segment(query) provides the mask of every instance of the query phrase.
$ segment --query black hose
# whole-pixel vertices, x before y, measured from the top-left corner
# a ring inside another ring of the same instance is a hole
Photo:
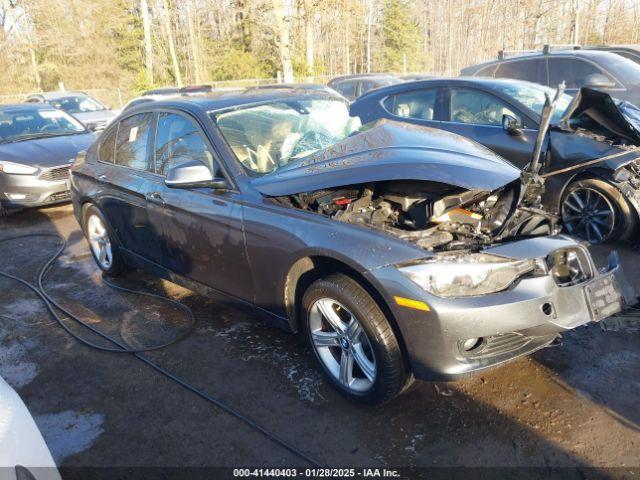
[[[141,354],[145,352],[154,351],[171,345],[183,339],[195,329],[196,319],[189,307],[175,300],[148,292],[133,290],[113,284],[105,279],[103,274],[103,281],[110,287],[123,292],[147,296],[165,301],[182,309],[191,319],[190,329],[168,342],[160,345],[139,349],[133,349],[84,321],[63,307],[48,294],[44,288],[44,281],[55,262],[66,248],[68,242],[61,236],[54,233],[34,233],[9,237],[1,238],[0,243],[26,238],[42,237],[55,238],[60,243],[60,247],[56,252],[40,269],[37,276],[37,286],[14,275],[0,271],[0,276],[16,281],[36,293],[44,303],[47,309],[62,328],[74,338],[85,345],[98,350],[114,353],[126,353],[134,356],[158,372],[195,394],[226,412],[260,433],[276,444],[313,466],[320,467],[320,463],[297,448],[266,429],[255,421],[239,412],[221,400],[202,391],[177,377]],[[59,315],[56,308],[73,320],[116,346],[117,348],[105,347],[89,341],[81,337],[70,329]]]

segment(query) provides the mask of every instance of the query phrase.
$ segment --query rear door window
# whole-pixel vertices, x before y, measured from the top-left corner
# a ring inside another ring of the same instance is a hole
[[[171,168],[192,161],[198,161],[209,168],[215,176],[217,172],[213,154],[210,149],[200,130],[194,122],[182,115],[171,113],[161,113],[158,118],[158,122],[155,146],[155,170],[157,174],[165,176]]]
[[[495,78],[508,78],[528,81],[536,83],[546,83],[546,76],[544,59],[534,59],[507,61],[499,65],[495,73]]]
[[[483,125],[502,126],[503,115],[509,115],[514,117],[522,124],[521,116],[516,113],[512,108],[496,97],[487,93],[478,90],[457,88],[450,89],[450,120],[454,122],[479,125]]]
[[[142,113],[131,116],[125,119],[120,122],[116,138],[115,164],[139,170],[148,170],[153,171],[149,161],[149,144],[151,128],[153,117],[152,113]]]
[[[409,92],[391,96],[384,100],[383,104],[386,110],[394,115],[401,117],[432,121],[434,118],[438,89],[427,89]]]
[[[548,58],[549,78],[549,85],[554,88],[564,80],[567,88],[579,88],[586,83],[588,76],[595,74],[604,74],[607,78],[611,78],[604,71],[595,65],[582,59],[572,58]]]

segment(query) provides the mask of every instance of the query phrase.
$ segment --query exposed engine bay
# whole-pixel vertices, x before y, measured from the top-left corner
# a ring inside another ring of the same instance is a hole
[[[324,215],[338,221],[360,225],[386,232],[431,251],[481,248],[488,245],[525,236],[548,235],[555,230],[555,217],[537,208],[523,206],[520,182],[514,182],[491,194],[481,190],[467,190],[442,183],[416,180],[394,180],[354,185],[303,193],[277,198],[279,202],[291,207]]]

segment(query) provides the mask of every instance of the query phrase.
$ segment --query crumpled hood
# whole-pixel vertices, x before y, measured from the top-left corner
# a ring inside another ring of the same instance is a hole
[[[578,92],[558,123],[557,127],[563,130],[573,131],[578,126],[591,130],[590,125],[599,133],[604,133],[608,136],[617,138],[627,144],[640,146],[640,110],[632,104],[616,101],[607,93],[583,87]]]
[[[323,189],[367,182],[393,180],[421,180],[439,182],[467,189],[493,191],[519,178],[520,170],[488,149],[464,137],[440,130],[383,119],[374,123],[367,129],[349,137],[332,146],[293,162],[274,173],[253,180],[252,185],[265,196],[282,196]]]
[[[0,144],[0,160],[18,163],[43,168],[68,164],[76,158],[77,153],[83,150],[87,150],[96,139],[95,135],[90,133],[82,133],[84,134],[67,135],[20,141],[4,144]]]

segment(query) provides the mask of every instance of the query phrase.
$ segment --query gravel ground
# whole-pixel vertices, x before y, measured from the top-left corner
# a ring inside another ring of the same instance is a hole
[[[181,300],[193,309],[198,323],[192,335],[173,346],[147,355],[166,369],[227,402],[324,464],[335,466],[473,466],[502,467],[582,467],[608,475],[632,477],[640,465],[640,335],[632,322],[606,331],[596,324],[565,334],[562,347],[549,348],[509,364],[457,382],[432,384],[420,382],[412,391],[384,407],[370,408],[350,404],[325,383],[313,358],[297,338],[258,320],[253,313],[193,293],[140,272],[132,272],[119,281],[124,285],[140,287]],[[130,355],[106,353],[87,348],[62,331],[31,292],[0,277],[0,374],[18,391],[33,414],[58,464],[63,467],[138,466],[168,467],[251,466],[305,466],[302,461],[241,422],[161,376]],[[69,206],[21,212],[1,221],[1,237],[32,232],[55,231],[68,238],[69,246],[50,277],[50,292],[76,313],[99,328],[138,346],[164,341],[187,327],[182,312],[161,302],[111,290],[103,284]],[[32,280],[43,261],[51,255],[54,242],[45,238],[0,245],[0,268]],[[639,254],[628,246],[618,247],[629,279],[640,288]],[[598,247],[595,255],[606,259],[608,247]]]

